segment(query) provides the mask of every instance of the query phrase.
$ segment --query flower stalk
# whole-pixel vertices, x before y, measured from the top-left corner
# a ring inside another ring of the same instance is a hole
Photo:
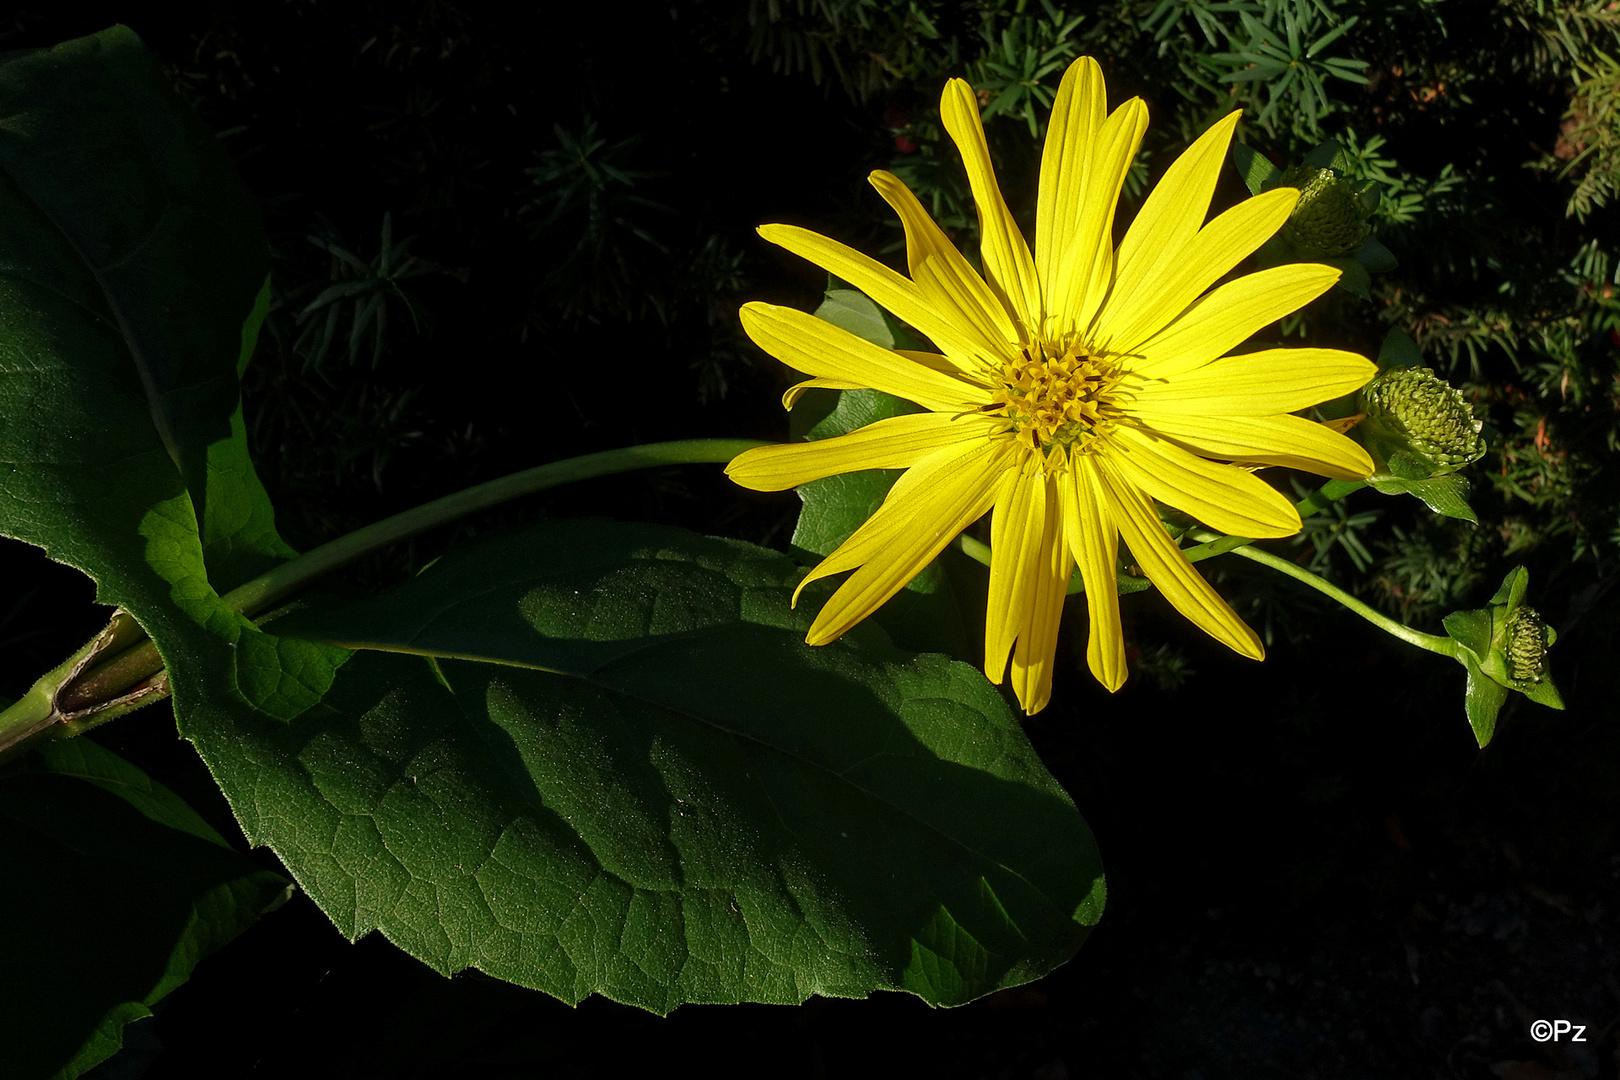
[[[704,439],[664,442],[588,454],[524,470],[447,495],[327,542],[245,583],[221,597],[228,606],[250,617],[268,610],[325,575],[369,553],[428,530],[519,497],[566,484],[612,474],[676,464],[727,463],[740,453],[765,443],[746,439]],[[0,761],[41,738],[69,737],[168,695],[169,690],[159,650],[127,612],[117,612],[105,630],[53,670],[41,677],[25,696],[0,713]]]

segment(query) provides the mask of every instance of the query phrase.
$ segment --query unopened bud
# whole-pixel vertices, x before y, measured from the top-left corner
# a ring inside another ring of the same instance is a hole
[[[1464,703],[1479,746],[1484,747],[1494,733],[1497,715],[1510,692],[1517,692],[1543,706],[1563,710],[1564,703],[1546,668],[1546,654],[1557,639],[1556,632],[1544,623],[1535,610],[1523,602],[1528,586],[1528,573],[1520,566],[1509,573],[1486,608],[1452,612],[1442,621],[1456,650],[1454,656],[1469,673]]]
[[[1506,625],[1506,652],[1510,677],[1518,682],[1540,681],[1543,662],[1549,644],[1547,629],[1534,609],[1527,606],[1520,606],[1513,612]]]
[[[1286,172],[1281,184],[1300,189],[1300,198],[1282,231],[1285,238],[1303,254],[1323,258],[1337,258],[1356,254],[1370,232],[1365,213],[1350,182],[1341,178],[1331,169],[1314,169],[1301,166]]]
[[[1481,434],[1482,422],[1473,417],[1471,408],[1459,392],[1426,368],[1397,368],[1382,373],[1361,391],[1363,410],[1389,434],[1404,440],[1408,447],[1433,463],[1440,471],[1449,472],[1475,461],[1484,454],[1486,447]]]

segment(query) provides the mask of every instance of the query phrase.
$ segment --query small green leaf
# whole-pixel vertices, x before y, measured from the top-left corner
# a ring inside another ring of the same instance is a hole
[[[1562,710],[1566,707],[1550,676],[1544,675],[1538,680],[1526,683],[1521,688],[1521,692],[1531,701],[1549,708]]]
[[[816,317],[840,327],[867,341],[885,348],[923,349],[927,346],[862,292],[850,288],[829,287],[822,303],[814,313]]]
[[[1465,657],[1463,662],[1467,670],[1467,681],[1465,693],[1465,710],[1478,745],[1481,749],[1488,744],[1494,733],[1497,717],[1508,695],[1507,689],[1483,673],[1471,657]]]
[[[1477,609],[1453,612],[1444,618],[1443,623],[1448,635],[1481,659],[1488,655],[1493,635],[1492,619],[1489,611]]]
[[[1328,264],[1339,268],[1342,272],[1338,283],[1338,287],[1362,299],[1370,299],[1371,278],[1366,268],[1355,257],[1323,260]]]
[[[900,470],[865,470],[832,476],[801,485],[796,489],[803,504],[791,543],[795,552],[810,562],[830,554],[859,528],[881,505],[900,474]],[[950,579],[936,559],[873,616],[899,646],[915,650],[960,655],[968,638]],[[841,391],[836,408],[810,431],[810,439],[835,437],[885,418],[921,411],[914,403],[874,390]],[[802,602],[818,605],[826,590],[813,586]]]
[[[1367,271],[1373,273],[1385,273],[1396,269],[1398,263],[1392,253],[1377,240],[1369,237],[1353,258]]]
[[[222,594],[298,554],[278,536],[272,504],[250,460],[241,401],[230,418],[230,437],[213,442],[207,449],[207,477],[209,514],[203,523],[202,545],[209,583]]]
[[[1302,165],[1309,169],[1331,169],[1343,150],[1337,141],[1329,140],[1319,144],[1311,149],[1302,160]]]
[[[1370,485],[1376,490],[1387,495],[1410,494],[1420,499],[1436,514],[1478,524],[1478,518],[1466,500],[1468,483],[1460,474],[1446,474],[1440,476],[1411,478],[1398,476],[1373,480]],[[1427,467],[1413,465],[1411,461],[1396,453],[1387,465],[1394,472],[1410,471]]]
[[[1381,206],[1384,185],[1379,181],[1368,179],[1360,182],[1356,192],[1356,202],[1359,212],[1365,217],[1371,217]],[[1389,269],[1394,269],[1394,257],[1389,255]],[[1379,245],[1379,249],[1388,255],[1387,249]],[[1368,269],[1375,269],[1370,265]]]
[[[1524,566],[1517,566],[1507,574],[1496,592],[1488,602],[1492,605],[1506,604],[1510,609],[1520,606],[1528,586],[1528,572]]]
[[[1415,368],[1423,366],[1423,358],[1415,340],[1403,330],[1392,326],[1381,344],[1377,358],[1377,364],[1382,371],[1394,368]]]
[[[1263,155],[1242,143],[1233,143],[1231,157],[1234,166],[1252,194],[1258,194],[1274,186],[1283,174]]]
[[[842,543],[879,507],[901,470],[868,470],[838,475],[801,485],[797,490],[804,504],[791,544],[808,556],[825,556]],[[890,417],[920,412],[919,406],[876,390],[841,391],[835,409],[812,429],[807,437],[812,440],[835,437]]]
[[[389,596],[273,622],[275,631],[359,649],[317,707],[290,725],[268,723],[201,685],[185,667],[172,672],[183,722],[254,843],[268,843],[346,936],[377,930],[445,974],[470,966],[575,1003],[592,992],[663,1013],[685,1002],[791,1001],[905,988],[936,1004],[953,1004],[1036,977],[1072,955],[1100,913],[1104,887],[1094,846],[1072,803],[1041,765],[1002,698],[976,669],[938,657],[899,654],[876,633],[858,631],[822,648],[803,644],[810,615],[788,604],[800,571],[782,555],[665,528],[551,521],[447,555]]]
[[[75,1078],[120,1049],[124,1024],[152,1014],[150,1008],[187,979],[196,963],[247,928],[288,895],[290,883],[237,853],[179,797],[121,758],[83,737],[43,745],[0,778],[0,916],[11,929],[0,955],[0,984],[16,990],[0,1013],[0,1036],[8,1076]]]

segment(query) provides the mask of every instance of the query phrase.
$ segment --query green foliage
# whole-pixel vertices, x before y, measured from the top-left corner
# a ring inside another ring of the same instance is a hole
[[[1043,770],[1001,698],[973,668],[938,657],[906,657],[873,633],[812,650],[802,640],[810,615],[788,606],[798,572],[788,559],[738,542],[706,539],[665,528],[580,521],[542,524],[449,554],[393,594],[275,621],[275,631],[360,649],[316,711],[291,726],[269,724],[175,671],[179,721],[211,767],[252,841],[271,846],[347,937],[376,929],[444,974],[470,966],[573,1002],[594,992],[662,1013],[685,1001],[802,1001],[811,994],[862,997],[877,989],[907,989],[938,1005],[961,1002],[1048,969],[1070,956],[1100,912],[1102,879],[1090,837],[1063,791]]]
[[[987,39],[979,59],[970,67],[970,82],[990,99],[981,116],[987,121],[999,115],[1018,116],[1025,120],[1030,136],[1035,138],[1042,129],[1063,72],[1079,52],[1078,42],[1071,36],[1085,16],[1069,17],[1049,0],[1041,0],[1042,15],[1016,13],[994,43]]]
[[[1338,109],[1336,96],[1329,91],[1329,78],[1364,84],[1367,61],[1322,55],[1360,22],[1359,16],[1340,17],[1322,0],[1240,0],[1219,6],[1238,17],[1235,25],[1223,20],[1208,20],[1220,29],[1227,49],[1197,57],[1216,76],[1215,81],[1232,87],[1242,102],[1255,106],[1255,121],[1274,134],[1284,116],[1295,131],[1313,133],[1320,129],[1320,122]]]
[[[30,395],[24,387],[59,357],[93,384],[107,379],[139,388],[155,448],[171,462],[201,521],[206,513],[210,447],[229,439],[231,417],[239,402],[237,371],[242,326],[268,271],[257,210],[234,181],[224,153],[189,112],[175,109],[161,70],[122,27],[45,51],[8,57],[0,66],[0,96],[8,120],[0,136],[0,217],[5,227],[4,347],[17,374],[8,385],[17,427],[38,426],[37,435],[14,437],[10,462],[46,461],[36,451],[74,437],[53,425],[50,399]],[[92,429],[84,434],[102,446],[77,448],[66,458],[83,467],[102,454],[120,458],[124,449]],[[199,250],[212,253],[214,264],[198,274],[190,264]],[[52,480],[21,474],[13,482],[26,488]],[[111,462],[113,472],[143,467],[133,462]],[[87,506],[96,500],[77,493],[73,501]]]
[[[0,913],[12,930],[0,955],[0,979],[15,991],[0,1014],[0,1031],[8,1076],[75,1078],[120,1049],[125,1024],[152,1015],[151,1008],[188,979],[195,965],[287,898],[291,883],[240,855],[175,794],[114,753],[84,738],[46,745],[0,777]]]
[[[1479,579],[1472,568],[1479,565],[1482,554],[1488,546],[1485,534],[1476,527],[1437,517],[1410,527],[1392,526],[1389,536],[1377,540],[1381,554],[1373,584],[1388,607],[1410,625],[1424,624],[1466,600]]]
[[[367,261],[329,237],[307,236],[308,242],[331,255],[331,284],[320,291],[299,313],[298,320],[305,328],[293,348],[305,356],[307,364],[319,368],[329,355],[339,330],[347,324],[348,363],[356,363],[368,333],[372,341],[370,366],[376,369],[387,346],[388,309],[396,301],[404,307],[419,333],[416,308],[401,282],[435,272],[435,268],[407,252],[417,237],[408,237],[396,244],[392,241],[392,216],[384,213],[378,255]]]
[[[651,260],[641,257],[651,252],[668,255],[669,247],[657,238],[654,218],[671,213],[670,208],[635,192],[653,174],[630,168],[626,163],[639,140],[633,137],[611,141],[598,135],[596,122],[587,117],[578,135],[558,124],[554,129],[559,147],[537,152],[538,164],[524,170],[533,185],[532,197],[519,208],[519,218],[525,221],[531,238],[564,253],[546,275],[546,288],[558,294],[555,301],[566,318],[609,315],[625,318],[640,316],[651,298],[645,280]]]
[[[960,647],[969,626],[942,571],[926,573],[862,631],[821,650],[801,643],[818,592],[789,604],[801,568],[762,549],[670,529],[553,521],[455,551],[382,598],[327,600],[260,626],[222,596],[293,557],[251,458],[275,463],[288,507],[336,533],[354,464],[380,489],[387,448],[420,439],[433,468],[493,435],[425,432],[422,368],[454,366],[399,327],[432,324],[434,266],[397,242],[380,198],[353,219],[384,223],[376,255],[332,232],[313,241],[326,265],[305,274],[284,242],[272,304],[262,230],[221,146],[170,93],[167,74],[118,28],[50,51],[0,58],[0,259],[0,522],[0,529],[93,576],[99,600],[131,610],[163,653],[181,724],[219,778],[251,841],[267,843],[346,934],[377,928],[441,972],[472,966],[575,1002],[594,991],[663,1012],[684,1001],[787,1000],[900,988],[945,1005],[1038,976],[1071,955],[1101,911],[1103,881],[1088,831],[992,689],[974,669],[908,650]],[[1123,0],[1078,11],[1011,0],[759,0],[689,9],[703,48],[694,76],[724,81],[739,38],[763,70],[809,79],[858,103],[830,123],[870,135],[868,167],[898,172],[972,258],[978,220],[933,106],[945,77],[966,76],[980,94],[1003,191],[1028,225],[1041,127],[1062,66],[1082,52],[1102,57],[1114,96],[1147,95],[1156,119],[1127,185],[1128,202],[1223,111],[1247,108],[1241,172],[1255,189],[1297,168],[1333,172],[1373,233],[1353,256],[1364,277],[1284,326],[1301,343],[1370,352],[1389,326],[1412,335],[1406,362],[1457,383],[1491,437],[1471,496],[1492,529],[1436,517],[1449,503],[1366,498],[1310,519],[1298,560],[1327,575],[1367,572],[1366,593],[1415,621],[1462,604],[1513,555],[1556,574],[1577,560],[1605,571],[1620,553],[1620,494],[1603,470],[1620,446],[1613,72],[1620,21],[1606,0],[1513,0],[1481,9],[1421,0]],[[671,179],[704,151],[589,106],[589,79],[566,79],[575,126],[534,123],[494,167],[460,142],[433,92],[397,95],[371,129],[419,173],[393,207],[430,252],[459,251],[462,208],[488,202],[518,259],[475,337],[497,373],[535,365],[549,380],[544,401],[525,400],[494,433],[544,459],[604,431],[646,438],[688,398],[712,405],[750,373],[731,298],[759,287],[749,234],[687,201]],[[13,952],[50,1022],[29,1048],[78,1070],[115,1047],[119,1031],[283,893],[283,880],[252,868],[139,771],[79,740],[48,746],[0,777],[13,904],[86,905],[82,940],[107,957],[105,979],[55,987],[44,955]],[[1447,622],[1472,651],[1470,717],[1483,744],[1507,689],[1557,697],[1529,659],[1538,638],[1510,581],[1488,606]],[[805,561],[833,549],[882,498],[890,478],[877,473],[806,488],[792,543]],[[439,5],[377,47],[379,72],[425,62],[409,34],[427,31],[450,64],[461,16]],[[825,438],[896,408],[894,401],[849,392],[804,425]],[[855,298],[830,294],[822,316],[892,345],[906,331]],[[1147,646],[1139,670],[1168,690],[1194,674],[1179,651]],[[266,352],[251,426],[238,386],[263,324]],[[874,236],[891,216],[873,199],[846,207],[842,228]],[[461,374],[481,420],[504,406],[503,383]],[[765,129],[737,141],[799,137]],[[602,394],[607,363],[626,365]]]
[[[1297,542],[1311,544],[1311,557],[1306,565],[1314,573],[1325,575],[1331,572],[1334,550],[1342,550],[1357,572],[1366,572],[1376,560],[1368,550],[1363,539],[1363,532],[1380,518],[1382,511],[1377,509],[1354,511],[1342,501],[1333,503],[1324,511],[1303,519],[1303,530]],[[1293,483],[1297,497],[1304,498],[1309,491],[1297,481]]]
[[[1603,206],[1620,194],[1620,61],[1594,48],[1595,62],[1575,61],[1583,77],[1574,90],[1553,160],[1564,159],[1559,178],[1579,177],[1576,188],[1570,196],[1566,212],[1584,221],[1594,208]]]
[[[919,75],[935,58],[940,33],[934,23],[947,6],[936,0],[909,0],[903,5],[882,0],[749,0],[746,18],[749,60],[769,63],[773,71],[808,75],[818,85],[837,81],[846,95],[858,101],[868,100],[898,80]]]
[[[6,224],[8,272],[0,281],[0,455],[37,466],[10,472],[0,490],[0,533],[32,543],[96,579],[98,600],[138,613],[168,611],[225,641],[259,633],[219,601],[218,592],[291,553],[275,533],[272,509],[248,462],[236,380],[265,313],[263,245],[256,216],[216,144],[163,84],[151,59],[128,30],[116,28],[45,53],[23,54],[0,66],[0,98],[6,110],[26,118],[0,139],[0,220]],[[135,113],[122,126],[87,108],[99,101],[102,109]],[[71,179],[53,174],[72,155],[81,162]],[[146,201],[129,198],[123,182],[145,192]],[[198,458],[199,476],[186,479],[191,458]]]

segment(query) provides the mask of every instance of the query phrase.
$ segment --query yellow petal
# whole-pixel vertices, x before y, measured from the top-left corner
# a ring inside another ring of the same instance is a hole
[[[1116,578],[1117,570],[1118,528],[1110,514],[1092,456],[1086,455],[1073,458],[1063,493],[1066,538],[1084,581],[1089,618],[1087,661],[1093,675],[1109,692],[1117,691],[1128,678]]]
[[[1119,477],[1157,500],[1182,511],[1217,530],[1237,536],[1271,538],[1292,535],[1302,528],[1298,513],[1286,497],[1250,473],[1236,467],[1207,460],[1157,436],[1121,424],[1109,435],[1108,461]]]
[[[1164,413],[1153,416],[1154,430],[1200,454],[1244,464],[1288,467],[1345,480],[1364,480],[1373,470],[1373,461],[1359,444],[1324,425],[1288,414],[1266,417],[1211,416]]]
[[[1140,99],[1130,99],[1106,120],[1094,146],[1078,216],[1068,247],[1060,257],[1056,280],[1048,290],[1048,311],[1053,333],[1087,329],[1108,294],[1114,274],[1113,226],[1119,195],[1147,127],[1147,108]]]
[[[982,262],[989,285],[1003,301],[1022,329],[1039,329],[1042,314],[1040,286],[1028,247],[1001,195],[992,166],[980,118],[977,100],[970,86],[960,78],[948,81],[941,99],[942,121],[963,159],[980,220]],[[1020,344],[1030,343],[1021,336]]]
[[[901,476],[878,511],[802,581],[793,599],[812,581],[849,569],[856,569],[826,603],[811,626],[806,641],[815,646],[833,640],[882,605],[918,573],[965,528],[989,510],[1017,445],[1010,440],[993,440],[987,444],[965,442],[933,454]]]
[[[1178,318],[1131,353],[1130,369],[1146,378],[1170,378],[1194,370],[1219,357],[1264,326],[1300,308],[1332,286],[1341,275],[1338,269],[1320,264],[1285,264],[1249,274],[1219,287],[1191,305]]]
[[[1123,537],[1136,564],[1177,610],[1221,643],[1252,659],[1262,659],[1265,651],[1259,639],[1191,565],[1163,527],[1148,498],[1113,470],[1109,461],[1099,460],[1099,475]]]
[[[1054,481],[1048,477],[1042,484],[1046,491],[1048,510],[1037,549],[1032,555],[1031,595],[1025,607],[1011,664],[1011,685],[1026,714],[1033,715],[1043,709],[1050,700],[1055,655],[1066,589],[1075,564],[1063,539]]]
[[[1081,57],[1071,64],[1063,76],[1053,104],[1040,168],[1035,239],[1035,260],[1038,276],[1047,289],[1048,307],[1057,310],[1050,302],[1062,265],[1059,258],[1068,252],[1084,201],[1086,185],[1092,174],[1093,149],[1106,117],[1106,90],[1100,66],[1090,57]]]
[[[983,388],[916,363],[805,312],[752,301],[741,308],[741,322],[747,335],[769,354],[805,374],[858,384],[902,397],[936,411],[953,412],[969,411],[989,402],[991,394]]]
[[[1101,70],[1091,57],[1081,57],[1067,69],[1056,94],[1042,157],[1037,204],[1035,263],[1044,294],[1048,333],[1057,336],[1088,325],[1111,277],[1113,253],[1112,224],[1119,194],[1147,125],[1146,107],[1138,98],[1125,103],[1110,118],[1106,113],[1106,90]]]
[[[1350,416],[1321,421],[1323,426],[1337,433],[1346,434],[1363,420],[1367,419],[1368,413],[1357,413]]]
[[[873,259],[842,244],[797,226],[774,224],[759,227],[757,231],[761,237],[809,261],[855,287],[898,318],[914,327],[957,361],[961,370],[975,370],[995,361],[985,355],[982,343],[970,332],[952,322],[945,313],[936,309],[920,286]]]
[[[899,349],[893,349],[894,353],[932,370],[955,377],[961,373],[961,368],[948,357],[941,354],[917,350]]]
[[[755,490],[783,490],[832,475],[871,469],[908,469],[939,449],[964,441],[989,439],[995,430],[992,422],[980,417],[929,412],[885,418],[846,434],[807,442],[754,448],[735,457],[726,467],[726,474],[737,484]]]
[[[1012,354],[1010,344],[1018,339],[1018,332],[1008,312],[987,285],[935,223],[910,190],[896,176],[881,170],[873,172],[868,179],[899,216],[907,238],[908,263],[913,278],[933,305],[958,328],[976,338],[983,351],[991,355]]]
[[[1037,457],[1031,454],[1017,472],[1009,473],[998,494],[991,518],[991,558],[985,629],[985,673],[993,683],[1001,683],[1015,639],[1024,622],[1024,613],[1034,594],[1040,559],[1040,547],[1049,514],[1058,508],[1047,506],[1047,486]]]
[[[1297,188],[1279,188],[1247,200],[1225,211],[1180,247],[1178,259],[1156,261],[1138,283],[1117,284],[1098,318],[1096,337],[1111,351],[1129,353],[1180,315],[1201,294],[1267,240],[1286,221],[1298,198]],[[1138,259],[1139,266],[1147,262],[1146,256]]]
[[[1105,310],[1117,314],[1122,303],[1133,311],[1146,296],[1153,299],[1159,292],[1152,285],[1162,273],[1185,262],[1185,250],[1203,226],[1233,130],[1241,115],[1234,111],[1210,128],[1172,163],[1148,197],[1119,245],[1114,291]],[[1217,272],[1204,287],[1220,276]]]
[[[1262,416],[1293,412],[1355,391],[1376,374],[1376,364],[1354,353],[1330,349],[1301,348],[1268,350],[1221,358],[1197,370],[1160,382],[1150,382],[1137,389],[1128,411],[1148,419],[1167,412],[1228,416]]]
[[[827,389],[836,391],[866,389],[864,384],[846,380],[815,378],[796,383],[784,392],[782,399],[783,409],[791,411],[804,393],[812,389]]]

